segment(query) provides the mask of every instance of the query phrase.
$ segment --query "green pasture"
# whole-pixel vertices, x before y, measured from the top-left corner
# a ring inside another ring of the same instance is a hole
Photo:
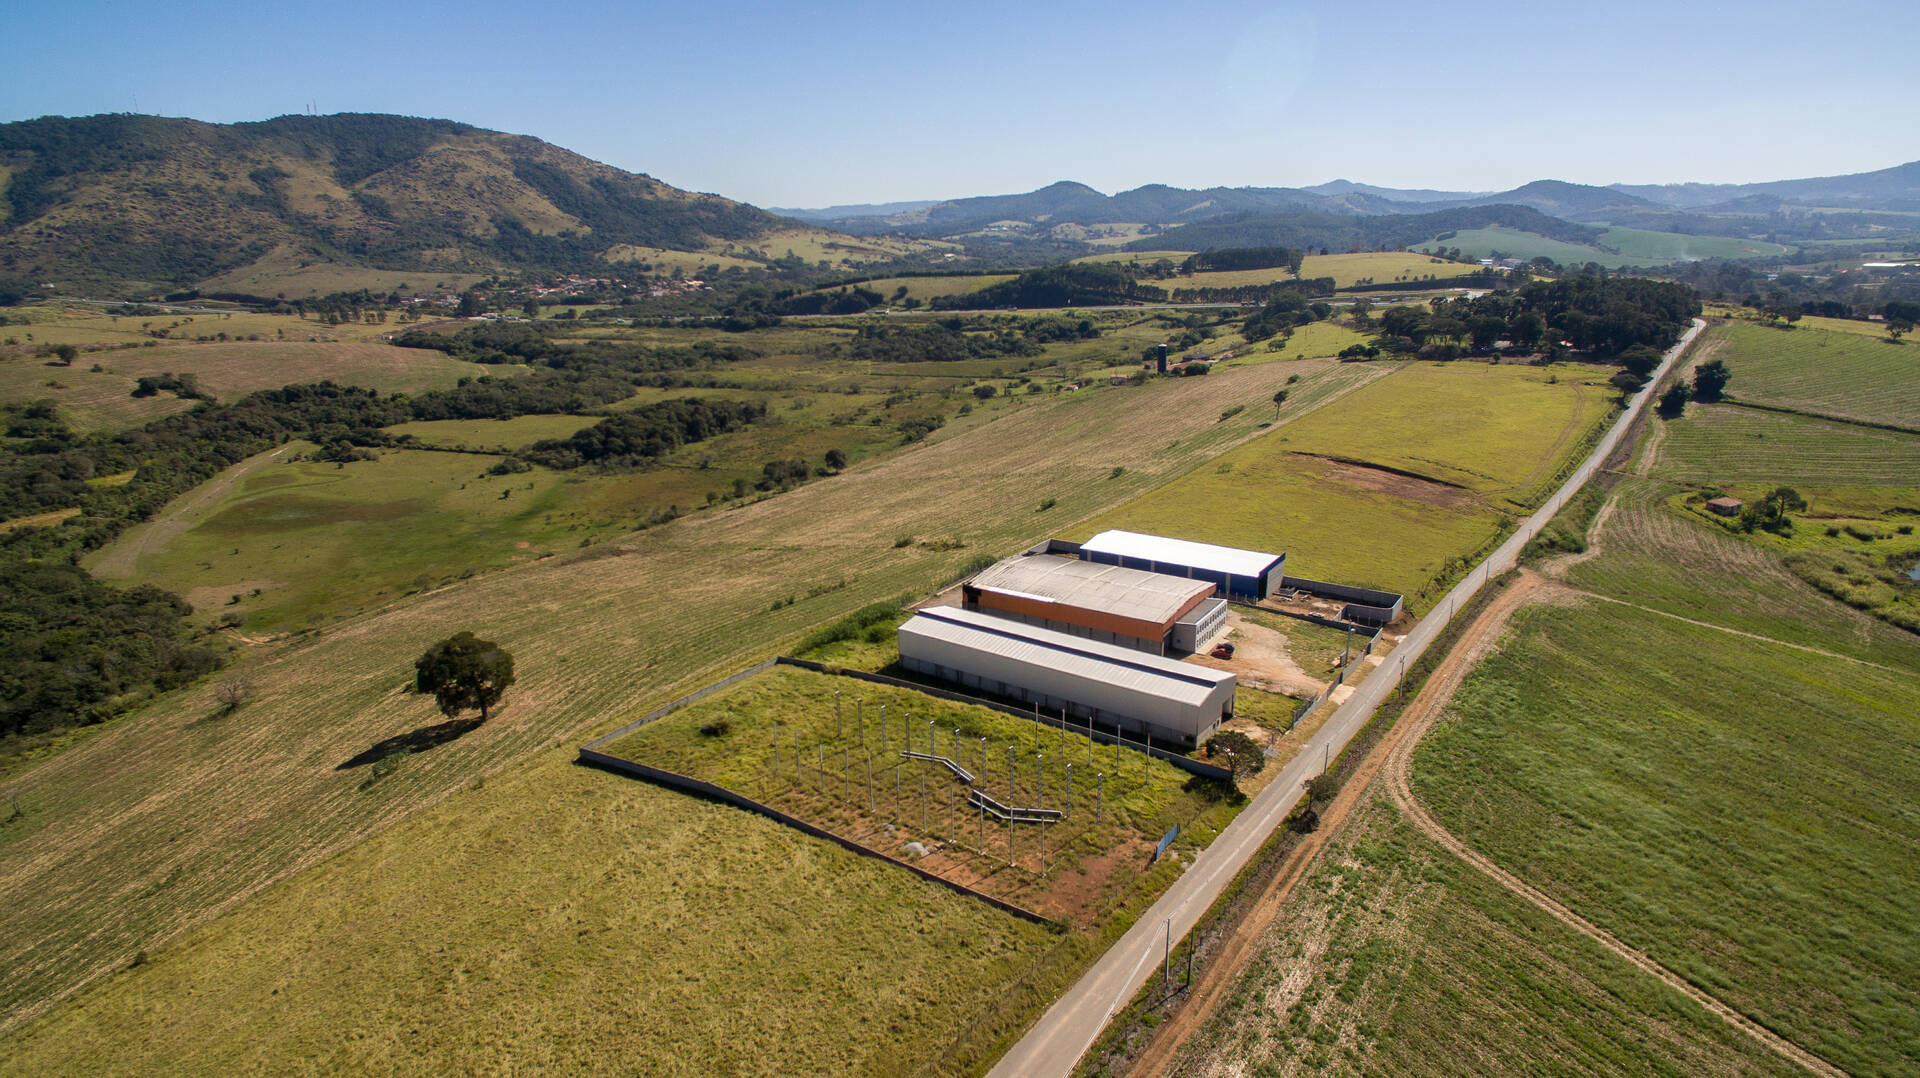
[[[1172,1073],[1203,1075],[1254,1074],[1416,1074],[1445,1077],[1658,1075],[1679,1078],[1708,1073],[1785,1076],[1799,1073],[1703,1010],[1510,894],[1423,837],[1382,797],[1365,804],[1320,858],[1266,933],[1226,1000],[1181,1051]]]
[[[288,630],[333,620],[419,589],[578,547],[583,539],[632,526],[631,519],[611,519],[610,507],[592,503],[594,482],[543,469],[506,476],[484,475],[499,456],[424,451],[381,451],[377,460],[341,465],[305,459],[312,446],[296,443],[231,468],[194,494],[162,511],[156,520],[132,529],[89,559],[88,568],[107,579],[152,582],[187,597],[205,619],[240,614],[249,630]]]
[[[1276,337],[1248,345],[1236,333],[1233,339],[1236,345],[1234,358],[1225,362],[1231,365],[1259,362],[1277,358],[1331,358],[1350,345],[1370,343],[1372,337],[1335,321],[1319,321],[1297,327],[1284,339]]]
[[[1527,259],[1544,256],[1564,265],[1582,265],[1592,261],[1611,269],[1637,261],[1587,245],[1566,242],[1502,226],[1458,230],[1444,240],[1427,240],[1412,246],[1417,250],[1458,247],[1463,257],[1477,259],[1497,256]]]
[[[906,297],[926,303],[937,297],[967,294],[1012,279],[1014,274],[993,275],[916,276],[878,279],[866,282],[858,286],[878,293],[891,303],[898,289],[906,288]]]
[[[1636,480],[1619,483],[1599,544],[1606,555],[1572,566],[1568,577],[1578,586],[1697,621],[1877,662],[1883,654],[1901,656],[1901,665],[1920,664],[1920,641],[1869,616],[1829,600],[1782,562],[1779,554],[1732,532],[1673,509],[1669,503],[1679,491],[1667,483]],[[1796,531],[1819,524],[1796,524]]]
[[[1628,228],[1608,228],[1601,235],[1598,245],[1617,251],[1620,257],[1633,264],[1650,265],[1710,259],[1735,259],[1769,257],[1791,253],[1793,248],[1772,242],[1731,237],[1690,235]]]
[[[1745,485],[1789,485],[1797,488],[1920,487],[1920,435],[1729,405],[1689,404],[1684,417],[1667,422],[1667,435],[1660,448],[1659,474],[1682,481],[1727,487]]]
[[[1430,275],[1437,279],[1446,279],[1474,272],[1478,266],[1441,260],[1413,252],[1391,251],[1317,255],[1308,255],[1303,261],[1301,276],[1306,278],[1333,277],[1337,287],[1348,287],[1366,281],[1378,284],[1424,278]]]
[[[604,751],[721,785],[913,861],[906,844],[917,841],[936,853],[926,867],[984,881],[989,892],[1076,922],[1052,889],[1064,881],[1080,892],[1071,905],[1100,909],[1135,882],[1134,875],[1088,868],[1119,850],[1139,851],[1178,823],[1183,851],[1203,847],[1236,811],[1217,788],[1192,784],[1191,775],[1161,760],[978,706],[947,701],[918,692],[780,666],[639,728]],[[1059,825],[1016,827],[1010,868],[1006,824],[966,808],[967,786],[941,765],[901,757],[908,749],[951,758],[974,775],[978,788],[1007,804],[1071,810]],[[1073,768],[1071,805],[1067,797],[1068,764]]]
[[[1903,1074],[1920,1055],[1920,928],[1907,911],[1920,882],[1920,826],[1909,797],[1920,776],[1920,660],[1912,640],[1859,663],[1694,625],[1629,606],[1590,599],[1572,606],[1535,606],[1521,610],[1503,648],[1477,669],[1416,757],[1415,789],[1443,823],[1470,845],[1676,972],[1853,1074]],[[1737,573],[1733,567],[1704,577],[1706,591]]]
[[[1420,595],[1506,530],[1513,514],[1543,497],[1613,414],[1608,397],[1566,370],[1458,363],[1410,365],[1130,503],[1101,515],[1067,533],[1080,540],[1106,528],[1124,528],[1234,546],[1288,552],[1290,573]],[[1382,466],[1414,473],[1417,478],[1381,470]]]
[[[1732,324],[1715,328],[1705,345],[1731,372],[1727,393],[1740,400],[1857,421],[1897,426],[1920,431],[1920,346],[1892,342],[1866,334],[1807,327],[1804,322],[1792,328],[1778,329],[1749,324]]]
[[[1611,391],[1586,383],[1597,379],[1591,368],[1575,366],[1540,367],[1457,362],[1410,364],[1332,409],[1309,416],[1273,437],[1286,451],[1355,460],[1391,467],[1485,495],[1498,495],[1517,506],[1533,505],[1550,492],[1553,478],[1617,415]]]
[[[1366,488],[1317,459],[1274,448],[1268,439],[1230,453],[1185,478],[1068,531],[1066,538],[1081,540],[1113,527],[1224,545],[1286,552],[1291,574],[1417,595],[1445,575],[1449,561],[1481,549],[1500,535],[1507,518],[1497,510],[1469,501],[1441,508],[1426,500]]]

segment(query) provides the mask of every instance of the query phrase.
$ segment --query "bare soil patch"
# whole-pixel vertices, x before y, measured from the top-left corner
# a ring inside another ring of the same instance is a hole
[[[1472,493],[1464,489],[1379,468],[1318,457],[1322,465],[1321,477],[1366,491],[1394,496],[1441,508],[1454,509],[1473,504],[1475,499]]]

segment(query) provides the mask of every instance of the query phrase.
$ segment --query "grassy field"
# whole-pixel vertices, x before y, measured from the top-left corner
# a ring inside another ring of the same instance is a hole
[[[937,297],[966,294],[1012,279],[1012,274],[991,275],[956,275],[952,276],[883,278],[865,282],[861,287],[877,292],[890,301],[901,286],[906,288],[906,297],[926,303]]]
[[[28,357],[42,345],[70,344],[82,350],[82,362],[89,363],[102,359],[90,353],[135,347],[158,347],[197,342],[212,343],[259,341],[283,343],[376,340],[401,328],[399,322],[326,324],[288,314],[273,314],[241,310],[215,313],[162,312],[151,314],[122,315],[97,305],[72,303],[13,308],[8,314],[11,323],[0,330],[0,358]]]
[[[1920,487],[1920,436],[1816,419],[1731,406],[1690,404],[1685,417],[1668,423],[1668,434],[1661,447],[1660,473],[1679,480],[1724,486],[1789,484],[1798,487]]]
[[[1237,810],[1210,787],[1190,786],[1190,775],[1165,762],[977,706],[949,702],[929,695],[781,666],[667,716],[606,747],[605,751],[722,785],[886,852],[1064,922],[1087,926],[1137,882],[1155,841],[1174,824],[1182,826],[1181,853],[1205,846]],[[967,808],[966,789],[945,767],[900,757],[904,748],[947,756],[975,774],[979,788],[1008,804],[1070,810],[1058,825],[1018,827],[1009,863],[1008,828]],[[932,852],[918,857],[907,848],[915,841]],[[1066,765],[1075,769],[1069,806]]]
[[[1066,537],[1079,539],[1112,527],[1171,534],[1206,542],[1288,552],[1290,574],[1419,594],[1447,574],[1450,563],[1479,549],[1501,533],[1518,507],[1538,500],[1614,412],[1601,391],[1541,368],[1471,364],[1416,364],[1223,457],[1204,469],[1076,528]]]
[[[192,404],[167,391],[145,399],[131,397],[139,377],[168,373],[196,375],[202,387],[222,400],[288,384],[324,380],[369,387],[385,394],[452,387],[461,377],[508,373],[519,368],[485,367],[453,360],[438,352],[371,343],[237,342],[139,348],[82,355],[71,368],[50,366],[42,359],[19,358],[0,361],[0,397],[9,400],[51,399],[59,406],[61,418],[77,431],[118,431],[187,409]]]
[[[1546,256],[1563,265],[1582,265],[1588,262],[1595,262],[1609,268],[1630,264],[1638,261],[1585,245],[1551,239],[1537,234],[1499,226],[1486,228],[1459,230],[1444,240],[1431,240],[1413,245],[1416,250],[1458,248],[1464,257],[1476,259],[1498,256],[1527,259]]]
[[[1364,807],[1328,849],[1266,934],[1228,1001],[1196,1035],[1169,1073],[1184,1078],[1249,1075],[1400,1074],[1480,1076],[1591,1075],[1797,1074],[1705,1012],[1501,889],[1423,838],[1385,799]]]
[[[531,767],[511,770],[290,881],[103,984],[77,1004],[9,1039],[0,1073],[17,1075],[287,1072],[422,1074],[509,1072],[688,1075],[899,1074],[936,1064],[1006,984],[1029,972],[1057,943],[1049,930],[755,816],[568,763],[570,750],[552,750]],[[415,785],[422,778],[404,768],[380,784]]]
[[[458,292],[487,278],[485,274],[465,274],[442,271],[395,271],[341,263],[289,248],[277,248],[259,261],[200,282],[199,289],[205,293],[234,292],[271,297],[278,295],[293,299],[366,289],[382,293],[396,290],[410,294]]]
[[[492,450],[505,452],[526,447],[542,440],[567,438],[576,432],[599,421],[598,417],[567,415],[533,415],[504,419],[416,421],[384,428],[388,433],[402,437],[411,436],[415,442],[429,446]],[[712,396],[712,393],[669,394],[660,390],[653,398],[664,399],[668,396]],[[634,401],[629,407],[638,407],[645,401]]]
[[[1236,348],[1235,358],[1226,362],[1231,365],[1262,361],[1274,358],[1328,358],[1337,356],[1341,350],[1351,345],[1369,343],[1371,337],[1345,325],[1329,321],[1319,321],[1298,327],[1283,341],[1277,337],[1242,348]]]
[[[241,463],[88,558],[89,569],[106,580],[154,582],[189,599],[204,620],[240,615],[248,632],[290,631],[330,622],[422,588],[441,586],[481,571],[577,549],[585,539],[629,531],[632,520],[614,517],[605,501],[615,488],[629,495],[644,484],[661,488],[681,472],[653,472],[595,481],[543,469],[506,476],[485,475],[497,456],[419,451],[384,451],[373,461],[343,466],[303,458],[313,447],[295,443]],[[701,500],[696,490],[687,490],[688,505]]]
[[[1920,349],[1855,332],[1838,332],[1816,328],[1772,329],[1747,323],[1716,327],[1707,345],[1719,344],[1715,356],[1727,365],[1732,377],[1727,391],[1738,399],[1841,418],[1920,430],[1920,380],[1914,373],[1920,366]]]
[[[1362,282],[1383,283],[1421,278],[1431,275],[1439,280],[1473,272],[1478,266],[1449,262],[1410,252],[1393,251],[1389,252],[1360,252],[1344,254],[1310,255],[1304,259],[1301,276],[1308,278],[1333,277],[1337,287],[1348,287]]]
[[[1872,665],[1737,636],[1626,606],[1589,600],[1576,606],[1524,609],[1503,649],[1480,666],[1455,702],[1452,718],[1427,738],[1416,760],[1415,789],[1460,838],[1657,960],[1854,1074],[1907,1074],[1920,1051],[1920,934],[1907,908],[1920,875],[1912,850],[1920,835],[1910,798],[1920,772],[1920,642],[1881,629]]]
[[[1654,265],[1674,262],[1710,259],[1736,259],[1775,256],[1790,253],[1792,248],[1771,242],[1727,237],[1687,235],[1627,228],[1608,228],[1600,237],[1599,244],[1617,251],[1622,258],[1639,265]]]
[[[1188,471],[1256,433],[1264,419],[1251,409],[1222,422],[1228,405],[1267,399],[1294,372],[1302,406],[1372,373],[1360,365],[1268,364],[1122,390],[1050,398],[761,502],[687,517],[628,537],[410,597],[317,633],[249,648],[237,667],[253,686],[248,703],[222,717],[210,683],[171,695],[13,778],[23,815],[0,830],[0,1002],[10,1023],[147,951],[152,960],[67,1011],[128,1052],[145,1037],[133,1018],[161,1007],[177,1022],[267,1041],[277,1030],[274,1014],[230,1005],[246,976],[299,964],[202,962],[215,949],[256,947],[255,923],[304,934],[333,919],[353,927],[320,947],[353,977],[324,987],[354,994],[353,1014],[321,1023],[332,1035],[374,1046],[405,1042],[444,1001],[420,994],[416,964],[424,955],[463,950],[465,925],[441,922],[429,905],[385,888],[402,856],[421,894],[451,893],[486,884],[490,938],[512,940],[517,970],[543,969],[578,945],[574,933],[550,931],[550,912],[573,895],[633,863],[653,890],[672,887],[678,844],[727,846],[701,812],[660,817],[632,862],[633,841],[580,849],[579,859],[538,855],[583,843],[574,814],[529,815],[529,793],[605,783],[546,750],[780,648],[811,627],[875,600],[926,593],[981,556],[1005,555]],[[499,642],[515,655],[519,681],[491,722],[455,741],[407,757],[384,779],[345,763],[381,743],[442,722],[430,702],[406,692],[413,655],[461,627]],[[651,979],[706,975],[753,992],[773,1014],[800,1015],[813,999],[790,966],[776,978],[731,979],[724,953],[697,967],[661,952],[652,932],[602,933],[596,962],[642,967]],[[575,1034],[493,1017],[548,1006],[538,976],[510,977],[488,1006],[465,1010],[503,1059]],[[807,893],[828,883],[784,876],[773,885],[745,882],[719,927],[771,919],[794,904],[837,901]],[[273,890],[287,902],[261,921],[218,920],[187,950],[164,945],[262,890],[330,857],[326,867]],[[856,1055],[893,1042],[905,996],[853,1030]],[[457,840],[479,819],[506,820],[511,846],[474,850]],[[715,1027],[681,1031],[724,1041],[739,1013],[715,1009]],[[622,1047],[569,1039],[570,1049],[612,1062]],[[176,958],[193,996],[154,975]],[[894,548],[903,531],[938,543]],[[336,857],[390,826],[381,844]],[[420,1056],[394,1070],[441,1070]],[[394,935],[367,936],[373,925],[394,926]]]

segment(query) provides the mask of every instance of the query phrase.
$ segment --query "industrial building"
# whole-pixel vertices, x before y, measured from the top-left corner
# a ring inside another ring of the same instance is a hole
[[[975,611],[942,606],[922,610],[898,629],[900,664],[918,673],[1094,722],[1127,734],[1192,747],[1206,739],[1233,711],[1236,680],[1232,674]]]
[[[1226,598],[1256,601],[1269,597],[1279,589],[1284,578],[1285,555],[1258,552],[1120,530],[1108,530],[1079,545],[1079,556],[1087,561],[1209,582]]]
[[[1006,559],[981,572],[963,587],[963,607],[1080,637],[1160,655],[1201,650],[1226,628],[1227,601],[1213,597],[1214,583],[1050,555],[1028,555]]]

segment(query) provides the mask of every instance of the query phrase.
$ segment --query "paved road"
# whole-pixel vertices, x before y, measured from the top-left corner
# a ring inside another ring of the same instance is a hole
[[[1115,1012],[1126,1004],[1158,967],[1167,939],[1182,939],[1300,801],[1303,783],[1321,770],[1323,758],[1341,751],[1405,674],[1406,665],[1426,651],[1453,616],[1489,579],[1517,565],[1520,551],[1600,467],[1652,398],[1654,389],[1706,325],[1697,318],[1678,344],[1666,354],[1659,369],[1565,483],[1497,549],[1438,602],[1400,644],[1384,666],[1370,674],[1274,780],[1241,813],[1162,896],[994,1067],[989,1078],[1066,1078]]]

